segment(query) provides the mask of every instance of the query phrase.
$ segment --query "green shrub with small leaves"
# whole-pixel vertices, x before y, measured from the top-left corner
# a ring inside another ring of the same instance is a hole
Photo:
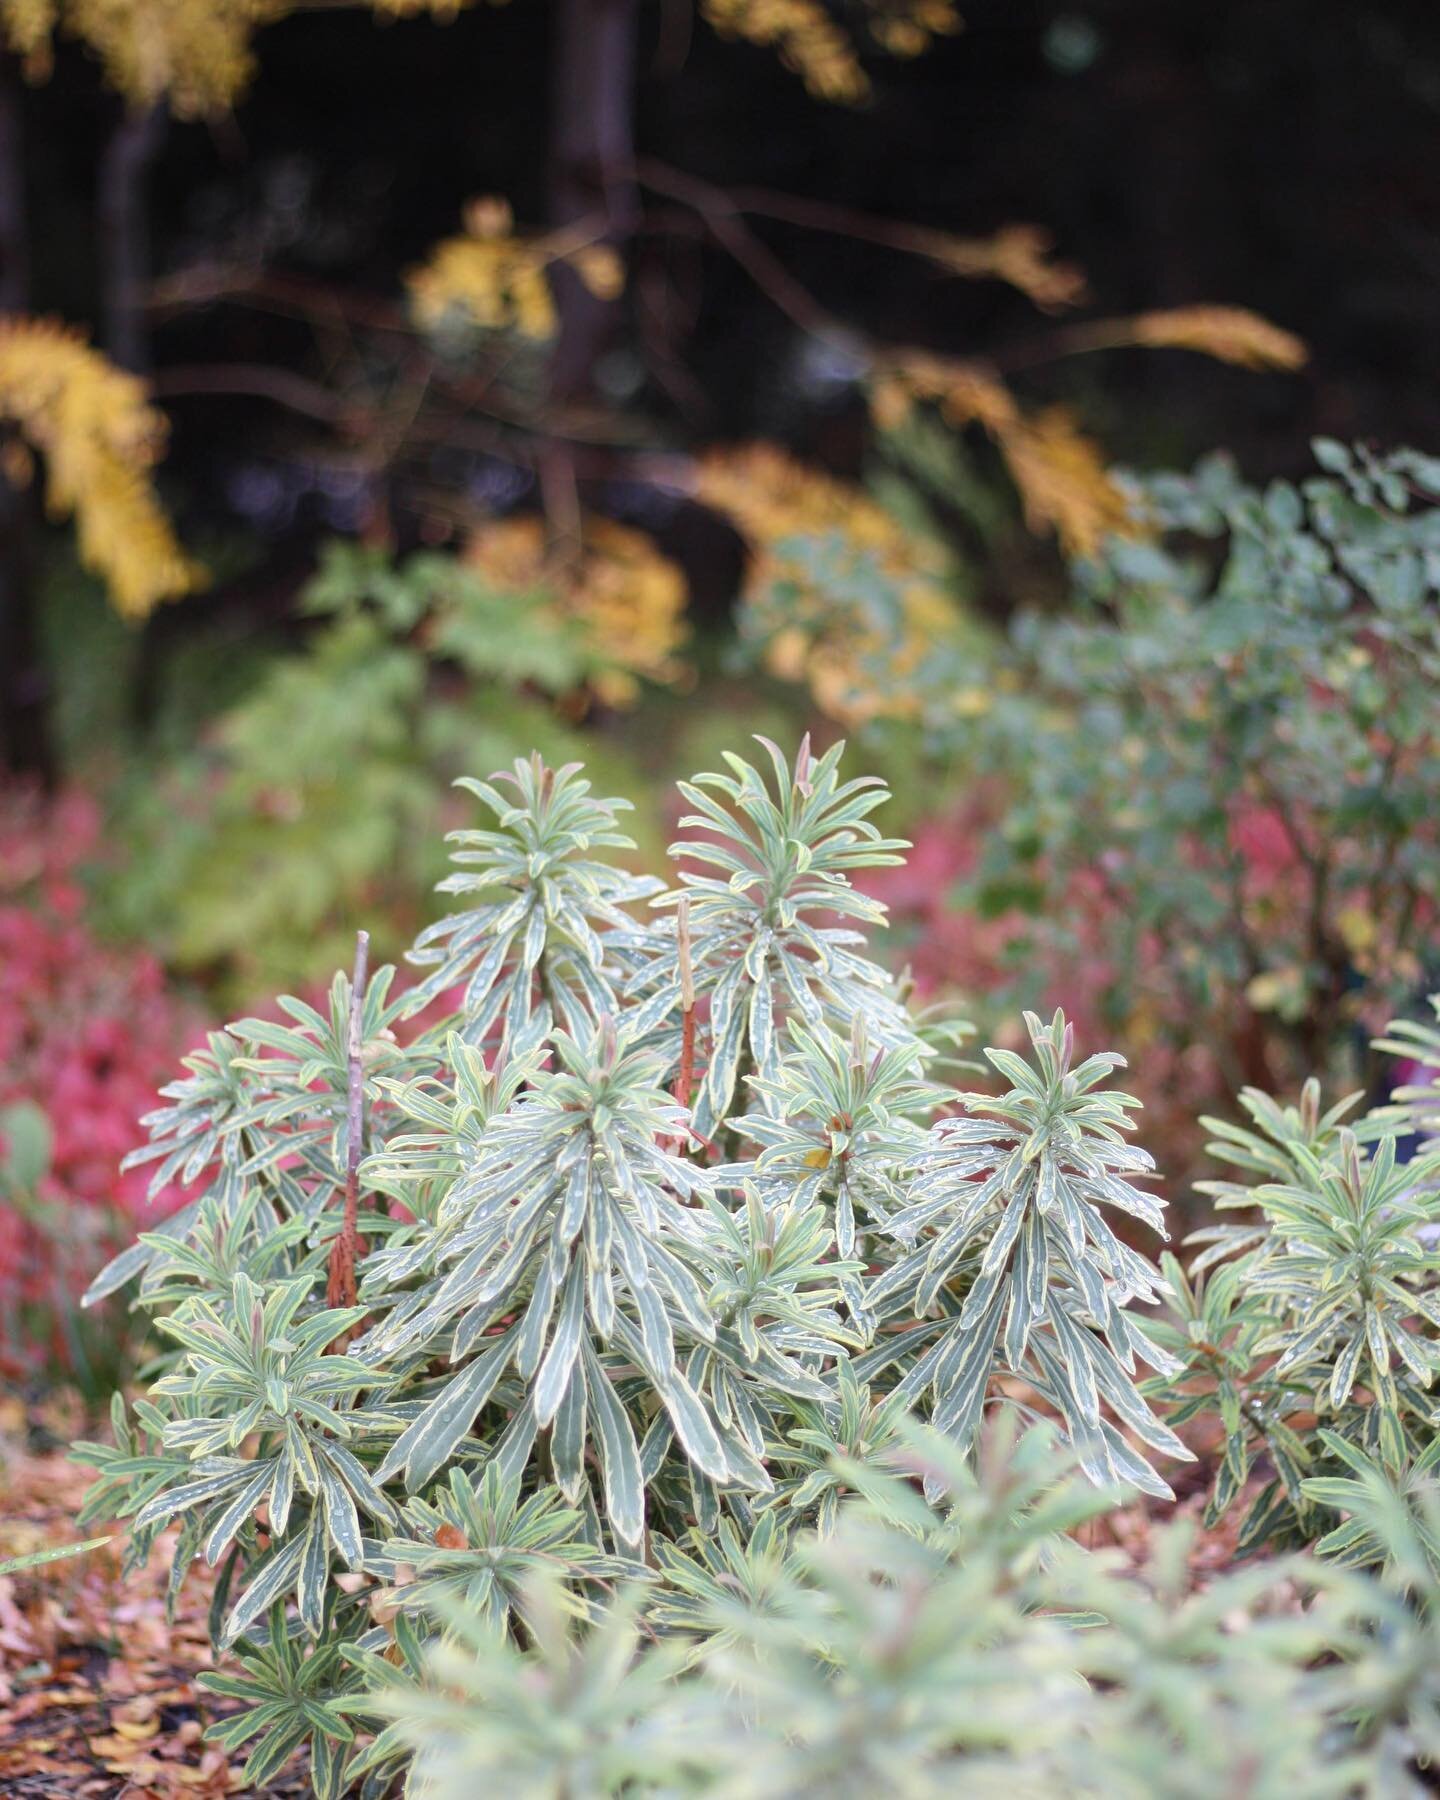
[[[1185,475],[1124,476],[1130,523],[1072,566],[1069,604],[1018,610],[1003,642],[905,644],[900,589],[868,605],[865,627],[877,667],[904,667],[907,725],[893,718],[894,682],[866,687],[855,705],[878,752],[917,755],[966,781],[969,815],[920,819],[915,832],[960,840],[954,906],[987,923],[993,1010],[1031,1003],[1084,966],[1094,991],[1090,1017],[1122,1048],[1149,1047],[1146,1102],[1202,1081],[1218,1097],[1243,1085],[1295,1088],[1306,1075],[1369,1084],[1365,1039],[1433,981],[1440,859],[1434,798],[1440,779],[1440,458],[1316,440],[1316,467],[1301,479],[1252,485],[1220,454]],[[829,620],[807,617],[803,583],[775,593],[775,632],[821,631]]]
[[[611,667],[587,634],[546,604],[546,595],[500,588],[456,556],[425,550],[397,560],[376,549],[335,541],[301,595],[302,638],[263,655],[224,642],[182,685],[184,708],[171,696],[152,735],[155,757],[137,764],[114,798],[120,836],[134,853],[99,872],[101,905],[113,926],[163,946],[167,961],[245,998],[276,985],[322,982],[364,924],[389,955],[399,951],[428,916],[423,887],[444,868],[439,836],[458,815],[445,802],[446,782],[468,770],[503,762],[534,745],[561,761],[583,743],[610,771],[632,767],[624,753],[576,730],[571,701]],[[195,694],[224,695],[193,748]]]

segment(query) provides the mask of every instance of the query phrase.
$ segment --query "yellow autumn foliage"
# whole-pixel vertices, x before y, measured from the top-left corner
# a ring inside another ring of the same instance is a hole
[[[1197,306],[1143,313],[1128,322],[1132,341],[1140,346],[1184,348],[1252,370],[1295,371],[1307,362],[1308,349],[1300,338],[1245,308],[1212,305]]]
[[[851,38],[821,0],[702,0],[701,13],[718,34],[775,50],[785,66],[800,77],[811,96],[834,104],[857,105],[871,98],[872,84]],[[926,51],[937,37],[953,35],[962,29],[962,20],[952,0],[865,0],[865,20],[870,38],[891,56],[908,59]]]
[[[766,665],[780,679],[806,682],[823,711],[851,727],[875,718],[913,719],[924,705],[916,676],[940,647],[960,645],[964,626],[947,590],[945,560],[938,547],[905,531],[896,519],[858,487],[805,466],[770,444],[758,443],[710,453],[698,464],[696,498],[731,518],[752,549],[742,596],[748,634],[763,642]],[[899,617],[886,622],[818,587],[797,551],[802,541],[830,537],[848,560],[873,563],[896,595]]]
[[[1251,370],[1293,372],[1308,361],[1308,348],[1301,338],[1246,308],[1203,304],[1172,309],[1155,310],[1126,318],[1100,320],[1069,330],[1061,339],[1061,349],[1068,354],[1133,346],[1187,350]]]
[[[296,9],[296,0],[0,0],[0,41],[22,59],[30,76],[41,79],[50,72],[52,40],[57,31],[82,42],[102,61],[108,81],[136,106],[148,107],[163,100],[176,115],[188,118],[209,116],[231,107],[251,80],[255,65],[250,42],[256,30]],[[428,16],[444,22],[471,0],[369,0],[380,18]]]
[[[142,382],[110,364],[77,334],[54,322],[13,318],[0,322],[0,412],[46,460],[46,502],[53,515],[75,517],[82,563],[106,581],[116,610],[129,619],[142,619],[158,604],[190,592],[203,583],[203,572],[182,551],[151,484],[149,472],[164,446],[164,417],[148,404]]]
[[[0,21],[6,39],[35,75],[48,71],[50,41],[56,30],[82,41],[102,60],[109,81],[137,106],[150,106],[164,99],[180,117],[210,115],[232,104],[254,73],[250,42],[254,30],[289,10],[289,0],[115,0],[0,0]]]
[[[48,72],[50,40],[56,24],[56,0],[0,0],[0,41],[20,58],[32,75],[39,76]]]
[[[930,48],[935,38],[954,35],[963,29],[963,21],[951,0],[869,0],[869,32],[874,41],[893,57],[908,59],[922,54]]]
[[[1078,304],[1087,294],[1086,275],[1076,265],[1054,259],[1052,236],[1033,224],[1017,223],[1002,227],[988,238],[970,239],[936,231],[917,234],[919,245],[928,258],[949,272],[969,279],[991,278],[1003,281],[1026,295],[1041,311],[1056,312]]]
[[[1141,534],[1142,527],[1133,515],[1129,501],[1109,473],[1099,445],[1081,429],[1067,409],[1056,405],[1022,418],[997,439],[1021,499],[1027,526],[1036,533],[1052,528],[1068,556],[1089,557],[1097,554],[1107,536],[1133,537]]]
[[[678,654],[686,638],[686,582],[680,567],[662,555],[647,533],[599,516],[584,518],[580,552],[559,562],[551,556],[543,520],[532,516],[515,516],[482,526],[470,537],[464,560],[495,587],[520,594],[546,593],[545,609],[558,619],[580,623],[593,653],[606,665],[592,676],[590,685],[603,702],[619,709],[633,705],[640,695],[640,679],[672,685],[683,680],[687,671]]]
[[[873,418],[882,429],[895,429],[917,401],[934,404],[945,421],[959,430],[972,423],[984,430],[998,448],[1015,483],[1031,530],[1053,529],[1069,556],[1093,556],[1107,535],[1139,536],[1143,530],[1107,469],[1100,449],[1064,408],[1053,407],[1028,415],[999,376],[986,366],[908,350],[880,359],[872,378],[870,397]],[[1072,352],[1131,346],[1184,348],[1252,370],[1295,370],[1305,363],[1308,349],[1298,337],[1243,307],[1200,305],[1087,324],[1064,335],[1063,346]],[[1064,304],[1063,287],[1054,293]]]
[[[471,0],[370,0],[375,12],[383,17],[405,18],[428,15],[442,22],[455,16],[469,4]],[[492,0],[492,3],[503,3],[503,0]]]
[[[840,104],[858,104],[870,97],[871,83],[847,34],[835,23],[820,0],[702,0],[702,14],[719,35],[774,49],[786,67],[799,76],[813,97]]]
[[[998,448],[1020,497],[1027,525],[1036,533],[1053,529],[1068,556],[1087,557],[1096,553],[1107,535],[1136,536],[1141,531],[1124,494],[1107,469],[1100,447],[1082,431],[1068,410],[1056,406],[1028,415],[1002,380],[984,366],[917,353],[907,353],[882,363],[871,386],[871,409],[878,425],[886,429],[896,427],[917,400],[934,403],[945,421],[958,429],[974,423],[984,430]]]
[[[483,330],[510,331],[541,343],[554,336],[558,321],[548,271],[556,262],[566,262],[599,299],[615,299],[624,288],[624,268],[616,250],[601,242],[575,242],[565,233],[525,238],[515,234],[512,211],[505,200],[490,195],[471,202],[464,213],[464,234],[435,245],[425,263],[409,273],[407,280],[414,316],[423,329],[433,330],[457,318]]]

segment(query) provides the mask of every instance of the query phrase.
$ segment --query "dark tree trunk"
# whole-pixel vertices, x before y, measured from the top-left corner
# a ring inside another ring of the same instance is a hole
[[[146,291],[150,277],[149,235],[146,187],[149,170],[163,139],[166,117],[163,107],[157,106],[141,113],[126,108],[103,151],[97,187],[103,344],[110,357],[122,367],[141,374],[150,372],[149,339],[145,310]]]
[[[636,228],[638,207],[634,176],[634,114],[639,0],[557,0],[553,66],[549,200],[552,225],[563,227],[592,216],[604,221],[604,238],[621,252]],[[568,268],[555,269],[561,328],[552,369],[552,395],[560,406],[582,399],[592,390],[595,362],[615,334],[622,314],[622,303],[597,299]]]
[[[53,770],[47,728],[47,681],[38,640],[34,570],[34,491],[19,487],[0,468],[0,756],[7,767],[51,780]],[[0,56],[0,319],[26,310],[29,282],[21,108],[21,78],[13,57]]]
[[[29,281],[28,244],[23,166],[23,139],[21,115],[21,77],[14,58],[0,52],[0,315],[24,311],[28,299]]]

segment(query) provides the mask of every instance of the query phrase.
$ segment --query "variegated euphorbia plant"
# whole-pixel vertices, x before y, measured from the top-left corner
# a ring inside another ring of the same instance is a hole
[[[392,971],[335,980],[328,1014],[286,999],[283,1023],[242,1019],[195,1054],[150,1121],[156,1180],[194,1179],[201,1194],[98,1278],[93,1298],[138,1279],[136,1304],[154,1317],[163,1365],[131,1416],[116,1402],[114,1444],[83,1450],[101,1472],[86,1515],[127,1517],[136,1558],[176,1524],[175,1585],[197,1556],[220,1566],[214,1628],[239,1664],[213,1684],[246,1708],[218,1728],[227,1744],[257,1738],[248,1778],[258,1784],[308,1738],[317,1791],[336,1794],[362,1773],[377,1794],[396,1771],[394,1740],[355,1733],[356,1691],[368,1660],[391,1644],[411,1663],[459,1600],[498,1634],[523,1629],[525,1576],[543,1564],[569,1610],[584,1613],[621,1576],[651,1584],[657,1632],[684,1615],[698,1532],[734,1549],[834,1520],[840,1463],[879,1470],[893,1460],[902,1411],[926,1411],[962,1451],[999,1394],[1057,1420],[1095,1480],[1167,1491],[1134,1442],[1185,1454],[1137,1394],[1137,1363],[1168,1367],[1128,1308],[1156,1293],[1158,1272],[1105,1221],[1111,1208],[1158,1229],[1160,1205],[1139,1186],[1152,1165],[1127,1139],[1130,1100],[1102,1086],[1117,1058],[1075,1059],[1069,1026],[1028,1019],[1033,1057],[990,1051],[1007,1092],[961,1095],[939,1081],[957,1030],[921,1021],[865,939],[884,913],[852,880],[904,850],[870,822],[884,788],[839,775],[840,745],[815,757],[804,743],[792,764],[768,743],[769,778],[740,758],[690,784],[673,888],[605,860],[635,848],[618,826],[624,802],[596,799],[578,768],[527,762],[470,788],[493,818],[455,837],[461,910],[422,934],[414,954],[425,979],[392,998]],[[416,1034],[406,1021],[449,998],[451,1014]]]

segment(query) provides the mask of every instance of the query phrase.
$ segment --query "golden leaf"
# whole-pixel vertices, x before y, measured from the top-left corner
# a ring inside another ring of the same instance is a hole
[[[1293,371],[1305,365],[1309,350],[1300,338],[1245,308],[1200,304],[1192,307],[1142,313],[1121,327],[1138,346],[1185,348],[1247,369]]]
[[[554,336],[559,323],[547,269],[556,262],[567,262],[597,299],[612,300],[624,290],[624,262],[613,246],[597,243],[572,244],[564,234],[522,236],[516,232],[511,207],[502,196],[483,196],[469,201],[463,212],[464,234],[435,245],[425,263],[407,275],[413,310],[420,326],[432,330],[455,318],[484,330],[513,332],[541,343]]]
[[[936,403],[947,423],[957,427],[977,422],[994,438],[1020,421],[1019,408],[1012,394],[999,378],[980,364],[939,357],[925,352],[905,350],[879,361],[869,391],[872,416],[882,429],[903,419],[905,413],[916,400]]]
[[[1003,381],[984,366],[909,351],[884,362],[877,376],[870,403],[878,424],[898,409],[893,389],[937,405],[944,420],[955,428],[977,423],[998,447],[1019,493],[1028,527],[1037,532],[1053,528],[1068,556],[1095,555],[1107,535],[1137,536],[1142,529],[1106,466],[1099,446],[1082,432],[1067,410],[1056,407],[1032,416],[1024,413]],[[877,410],[876,391],[884,395],[883,410]]]
[[[616,299],[624,291],[625,281],[624,264],[613,246],[598,244],[583,247],[565,257],[589,290],[596,298],[607,301]]]
[[[468,4],[468,0],[371,0],[374,10],[383,17],[400,18],[414,17],[428,14],[443,23],[452,18]]]
[[[148,107],[164,99],[179,116],[194,117],[221,111],[232,104],[254,72],[250,41],[255,29],[288,11],[290,0],[156,0],[0,0],[0,22],[5,40],[25,59],[31,77],[48,74],[49,40],[57,27],[84,42],[102,61],[108,81],[137,106]]]
[[[1082,432],[1065,408],[1053,407],[998,434],[999,447],[1019,491],[1028,525],[1034,532],[1053,527],[1067,555],[1089,558],[1099,551],[1107,535],[1134,536],[1140,531],[1126,498],[1109,473],[1096,443]]]
[[[1020,409],[1009,389],[996,377],[976,365],[952,364],[949,368],[939,398],[942,414],[949,423],[958,426],[973,422],[979,423],[993,438],[1000,439],[1021,425]]]
[[[0,0],[0,40],[22,58],[31,80],[49,75],[52,39],[57,28],[82,41],[101,59],[108,81],[136,106],[147,107],[163,101],[179,116],[191,118],[217,114],[234,105],[255,72],[251,41],[257,29],[293,11],[296,0]],[[384,19],[427,15],[444,22],[471,0],[370,0],[374,11]]]
[[[32,79],[42,79],[50,73],[50,41],[56,22],[56,0],[0,0],[0,35],[11,50],[25,63],[27,75]]]
[[[434,246],[426,262],[406,277],[416,320],[423,328],[434,329],[456,317],[484,330],[510,331],[539,342],[552,338],[558,323],[546,269],[549,258],[542,246],[510,236],[499,228],[497,213],[481,213],[482,227]],[[477,220],[476,202],[466,214],[467,226]]]
[[[813,97],[841,104],[857,104],[869,98],[872,86],[848,37],[817,0],[702,0],[702,15],[719,34],[776,49],[783,63],[800,77]]]
[[[934,38],[957,35],[964,27],[963,21],[952,0],[867,0],[869,32],[874,41],[890,54],[900,58],[913,58],[929,48]]]
[[[1011,224],[985,239],[965,239],[941,233],[927,234],[926,255],[954,274],[970,278],[989,277],[1004,281],[1026,295],[1041,311],[1054,312],[1079,304],[1086,297],[1087,285],[1083,272],[1074,264],[1052,260],[1053,240],[1042,228],[1028,224]]]
[[[125,618],[142,619],[160,602],[180,597],[203,584],[203,571],[182,552],[151,484],[149,471],[163,447],[166,421],[147,401],[142,382],[108,363],[76,333],[50,321],[12,319],[0,323],[0,415],[10,419],[47,461],[46,505],[54,515],[75,517],[82,563],[105,579],[115,607]]]

